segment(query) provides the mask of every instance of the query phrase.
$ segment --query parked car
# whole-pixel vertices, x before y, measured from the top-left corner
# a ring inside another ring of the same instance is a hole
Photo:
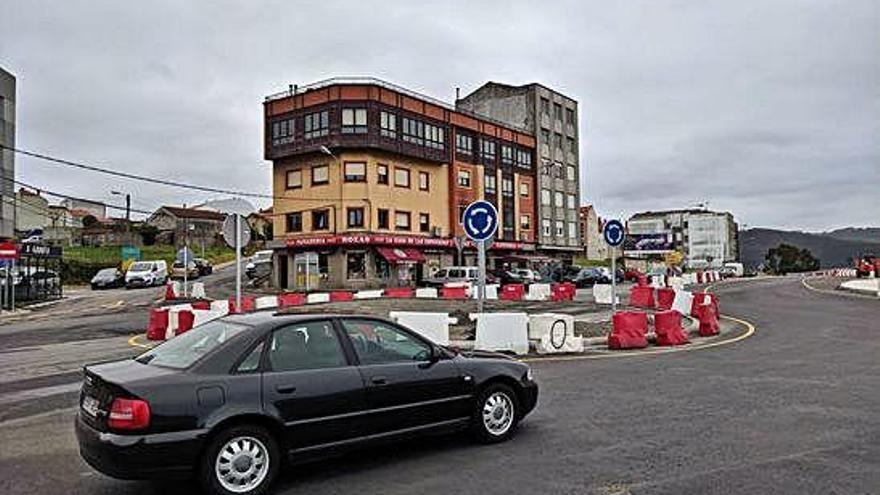
[[[173,279],[184,279],[184,272],[187,279],[197,279],[200,275],[200,271],[195,261],[191,259],[186,266],[186,270],[184,270],[184,263],[181,261],[175,261],[172,266],[171,277]]]
[[[128,269],[125,276],[125,285],[127,289],[131,288],[161,285],[166,283],[168,279],[168,272],[166,260],[155,260],[153,261],[139,261],[132,264]]]
[[[598,267],[592,267],[588,268],[584,268],[571,280],[578,288],[591,287],[597,283],[603,284],[610,283],[610,277]]]
[[[201,258],[195,258],[194,261],[199,272],[200,276],[208,275],[213,273],[213,267],[211,263],[207,259]]]
[[[491,272],[491,277],[495,279],[496,283],[499,283],[503,285],[510,284],[524,283],[521,277],[510,270],[502,269],[496,269]]]
[[[251,279],[271,273],[273,250],[264,250],[262,251],[257,251],[249,260],[245,267],[245,274]]]
[[[121,287],[125,285],[125,275],[120,269],[113,267],[115,268],[106,268],[98,271],[91,280],[90,284],[92,290]]]
[[[496,353],[460,351],[438,345],[405,327],[375,317],[347,315],[279,315],[258,313],[228,317],[202,325],[150,350],[135,359],[85,366],[75,429],[81,455],[96,470],[120,479],[166,478],[170,474],[194,475],[209,493],[220,494],[263,494],[289,459],[296,462],[365,445],[421,435],[466,430],[480,443],[497,443],[512,437],[518,424],[537,404],[538,387],[527,365]]]
[[[869,277],[872,271],[874,272],[876,276],[880,275],[880,258],[877,257],[871,254],[866,254],[856,261],[856,274],[858,278],[865,277]]]
[[[535,271],[531,269],[525,268],[515,268],[510,271],[522,279],[522,283],[529,284],[538,282],[542,277]]]
[[[478,267],[456,266],[442,268],[423,280],[423,284],[430,287],[441,287],[448,283],[471,282],[475,282],[478,277]]]

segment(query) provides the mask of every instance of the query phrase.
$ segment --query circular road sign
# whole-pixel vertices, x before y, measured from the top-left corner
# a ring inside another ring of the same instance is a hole
[[[241,235],[240,239],[242,247],[247,245],[250,241],[250,228],[246,219],[244,216],[233,213],[227,215],[222,227],[222,231],[223,237],[228,246],[234,249],[236,246],[236,231],[235,227],[236,221],[236,216],[240,217],[240,227]]]
[[[474,241],[483,241],[491,237],[497,231],[498,223],[498,212],[491,203],[481,200],[474,202],[467,206],[463,214],[461,219],[466,235]]]
[[[611,220],[605,223],[603,231],[603,236],[607,244],[614,247],[622,244],[625,237],[625,232],[623,224],[618,220]]]

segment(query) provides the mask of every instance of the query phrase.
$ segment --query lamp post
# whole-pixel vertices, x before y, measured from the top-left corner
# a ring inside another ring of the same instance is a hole
[[[125,211],[126,211],[125,217],[126,221],[126,242],[130,245],[132,244],[131,239],[130,230],[131,220],[130,222],[131,201],[131,197],[130,193],[125,193],[116,190],[112,190],[109,192],[113,195],[124,196],[126,203]]]

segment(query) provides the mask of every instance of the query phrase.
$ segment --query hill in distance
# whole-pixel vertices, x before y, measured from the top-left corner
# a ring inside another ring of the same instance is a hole
[[[846,228],[824,233],[812,233],[760,228],[756,228],[740,231],[739,236],[742,263],[748,267],[756,267],[764,262],[764,257],[769,249],[783,243],[807,249],[820,260],[821,268],[842,267],[853,267],[853,259],[868,253],[880,255],[880,228],[870,228]]]

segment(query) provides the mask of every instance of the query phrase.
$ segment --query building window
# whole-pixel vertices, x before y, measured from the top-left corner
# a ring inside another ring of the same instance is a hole
[[[384,111],[380,111],[380,132],[383,137],[394,138],[398,137],[396,128],[397,116],[392,113]]]
[[[302,187],[302,170],[291,170],[286,173],[286,189],[297,189]]]
[[[546,206],[550,206],[551,204],[551,191],[548,189],[542,189],[541,192],[541,204]]]
[[[562,108],[561,104],[557,103],[554,103],[554,119],[561,122],[562,120]]]
[[[389,185],[388,166],[384,164],[378,164],[377,169],[377,184]]]
[[[344,165],[344,177],[346,182],[366,182],[366,162],[346,162]]]
[[[574,110],[570,108],[566,108],[566,123],[569,124],[574,125],[575,123],[575,114]]]
[[[520,221],[520,225],[521,229],[526,230],[530,230],[531,226],[530,225],[530,215],[521,215]]]
[[[555,149],[562,150],[563,150],[563,137],[561,133],[555,133],[555,140],[554,138]]]
[[[441,127],[430,124],[425,124],[425,141],[426,146],[434,149],[443,150],[445,149],[445,130]]]
[[[312,185],[321,185],[329,183],[329,170],[327,165],[319,165],[311,168],[311,181]]]
[[[496,178],[495,174],[491,172],[487,172],[484,177],[485,182],[484,186],[486,193],[491,194],[496,194]]]
[[[312,211],[312,231],[329,230],[329,209],[323,209],[321,210],[316,210]]]
[[[502,194],[508,196],[512,196],[514,192],[514,183],[512,178],[502,178]]]
[[[575,181],[576,179],[576,168],[573,166],[567,166],[566,175],[567,180],[570,181]]]
[[[541,97],[540,102],[540,107],[541,113],[545,115],[549,115],[549,100],[546,98]]]
[[[472,137],[466,134],[456,133],[456,152],[459,153],[471,155],[473,151]]]
[[[577,224],[573,222],[569,222],[568,225],[568,237],[574,239],[578,238],[577,237]]]
[[[458,175],[458,185],[462,187],[471,188],[471,175],[470,171],[464,170],[459,170]]]
[[[458,210],[458,219],[460,223],[463,223],[463,218],[465,210],[466,212],[467,205],[465,204],[463,205],[459,205]]]
[[[429,191],[430,187],[430,176],[427,172],[423,172],[419,171],[419,191]]]
[[[367,110],[364,108],[342,108],[342,125],[341,132],[345,134],[363,134],[367,132]]]
[[[555,205],[558,209],[564,207],[564,195],[561,191],[556,191],[555,194]]]
[[[366,257],[364,252],[349,252],[347,255],[347,279],[366,279]]]
[[[411,222],[410,224],[411,215],[409,212],[399,211],[395,211],[395,230],[402,231],[411,231]]]
[[[568,194],[567,197],[567,208],[572,210],[576,208],[576,199],[574,194]]]
[[[496,156],[495,146],[495,142],[490,140],[484,139],[480,139],[481,147],[481,155],[484,159],[489,160],[494,160]]]
[[[389,229],[389,210],[385,209],[377,209],[377,229]]]
[[[395,186],[409,188],[410,186],[410,169],[395,167]]]
[[[299,211],[294,213],[289,213],[285,215],[286,223],[286,232],[301,232],[303,227],[302,224],[302,215]]]
[[[569,153],[573,155],[577,155],[577,147],[575,139],[569,137],[568,139],[567,137]]]
[[[514,229],[515,217],[514,213],[513,208],[506,207],[502,209],[502,222],[504,230],[510,230]]]
[[[554,174],[553,172],[554,177],[562,179],[563,177],[564,179],[564,166],[562,163],[556,162],[554,165]]]
[[[415,119],[404,117],[402,120],[402,139],[407,142],[415,144],[422,145],[424,141],[424,123]]]
[[[502,163],[507,164],[513,164],[514,151],[512,147],[507,145],[501,145],[501,159]]]
[[[286,119],[273,122],[271,130],[273,146],[284,145],[293,142],[294,138],[294,119]]]
[[[542,222],[542,231],[544,236],[550,236],[551,234],[551,223],[549,219],[543,219]]]
[[[419,231],[426,233],[430,231],[430,217],[428,213],[419,213]]]
[[[525,182],[521,182],[519,186],[520,192],[520,196],[523,197],[528,197],[530,193],[529,194],[530,186],[529,188],[529,183]]]
[[[307,114],[304,119],[304,138],[309,139],[329,135],[329,113],[328,109],[323,111]]]
[[[564,234],[564,222],[562,221],[556,221],[555,224],[555,235],[558,237],[562,237]]]
[[[530,169],[532,164],[532,158],[531,153],[523,150],[517,150],[517,165],[521,167]]]
[[[347,224],[349,228],[364,228],[364,208],[347,208]]]

